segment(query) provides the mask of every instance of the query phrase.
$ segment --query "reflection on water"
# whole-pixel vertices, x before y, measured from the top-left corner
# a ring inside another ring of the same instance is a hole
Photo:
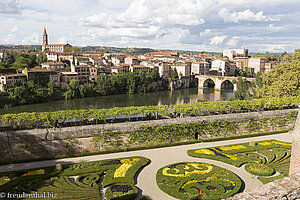
[[[216,91],[212,88],[203,89],[193,88],[183,89],[171,91],[164,91],[151,93],[141,94],[135,94],[129,95],[125,94],[121,95],[114,95],[88,98],[68,100],[69,101],[62,100],[45,103],[20,106],[15,107],[6,109],[1,109],[0,114],[10,113],[29,112],[40,112],[61,110],[72,109],[88,109],[109,108],[113,107],[136,106],[159,105],[181,104],[194,102],[213,101],[217,101],[229,99],[233,96],[233,91],[230,89],[220,91]]]

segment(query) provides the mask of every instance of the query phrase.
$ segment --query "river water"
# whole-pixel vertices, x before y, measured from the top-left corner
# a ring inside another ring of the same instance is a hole
[[[171,91],[165,91],[142,94],[134,94],[130,95],[126,94],[118,95],[114,95],[98,97],[84,98],[69,100],[64,100],[52,101],[47,103],[35,104],[19,106],[14,107],[5,109],[0,109],[0,114],[12,113],[29,112],[41,112],[63,110],[86,109],[113,108],[111,107],[137,106],[160,105],[180,104],[196,102],[211,101],[217,101],[229,99],[234,95],[232,89],[227,89],[219,91],[216,91],[212,88],[203,89],[197,88],[189,88],[187,89],[183,89]]]

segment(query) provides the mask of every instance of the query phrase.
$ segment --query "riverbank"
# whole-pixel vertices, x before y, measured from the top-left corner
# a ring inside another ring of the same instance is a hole
[[[186,89],[180,89],[171,91],[169,90],[157,92],[152,92],[144,94],[127,94],[111,95],[96,97],[90,97],[80,98],[68,100],[61,100],[53,101],[45,103],[37,104],[31,104],[13,107],[4,109],[0,109],[0,114],[14,113],[27,112],[49,112],[61,110],[89,109],[113,108],[114,107],[141,106],[169,105],[177,105],[187,103],[199,102],[208,101],[214,101],[227,100],[233,96],[233,91],[231,90],[214,91],[213,88],[202,89],[196,88],[190,88]]]

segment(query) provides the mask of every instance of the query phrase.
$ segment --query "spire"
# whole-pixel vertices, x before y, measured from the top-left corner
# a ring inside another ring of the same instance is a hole
[[[44,26],[44,31],[43,35],[47,35],[46,28]]]

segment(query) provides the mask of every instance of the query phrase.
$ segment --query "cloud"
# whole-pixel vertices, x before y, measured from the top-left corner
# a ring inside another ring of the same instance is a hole
[[[67,41],[66,37],[60,37],[58,41],[59,41],[59,44],[66,44],[67,42]]]
[[[24,37],[23,41],[22,39],[22,44],[33,44],[31,43],[38,44],[39,42],[39,37],[40,37],[38,33],[35,33],[29,36]]]
[[[273,24],[269,24],[268,27],[269,30],[273,32],[277,32],[282,30],[282,28],[280,27],[278,27]]]
[[[222,8],[218,13],[218,15],[225,23],[232,22],[237,23],[241,21],[263,22],[272,21],[279,21],[280,19],[275,17],[265,16],[263,13],[263,11],[260,11],[256,13],[253,12],[249,9],[243,10],[245,11],[238,12],[232,11],[234,12],[228,12],[230,11],[226,8]]]
[[[6,14],[10,15],[21,14],[21,10],[22,8],[20,2],[17,0],[1,0],[0,5],[0,14]]]
[[[240,37],[238,36],[233,36],[226,44],[227,47],[233,48],[238,47],[239,43],[239,41]]]
[[[228,37],[226,36],[216,36],[212,38],[210,44],[213,45],[222,45],[223,41]]]
[[[14,44],[15,40],[16,42],[16,36],[14,34],[11,34],[7,35],[7,36],[3,38],[3,43],[6,44]]]
[[[17,32],[18,31],[18,27],[14,26],[16,27],[14,27],[9,30],[13,33]]]
[[[284,52],[285,50],[285,45],[279,44],[264,44],[261,46],[265,46],[262,48],[260,48],[260,51],[263,52],[268,52],[266,51],[271,52]]]

